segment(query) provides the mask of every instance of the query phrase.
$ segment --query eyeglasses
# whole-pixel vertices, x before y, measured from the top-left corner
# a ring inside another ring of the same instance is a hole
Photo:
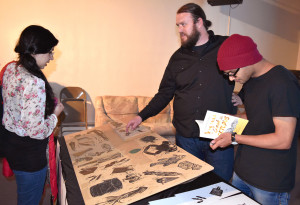
[[[53,56],[54,54],[54,48],[52,48],[48,53],[48,54]]]
[[[236,77],[236,75],[240,69],[239,67],[234,73],[230,72],[226,72],[222,73],[226,76],[231,77]]]

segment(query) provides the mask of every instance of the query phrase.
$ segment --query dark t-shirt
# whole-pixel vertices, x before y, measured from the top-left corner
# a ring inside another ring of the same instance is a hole
[[[275,132],[275,127],[273,121],[273,117],[295,117],[298,119],[293,141],[290,149],[286,150],[264,149],[246,145],[239,145],[235,161],[235,171],[239,177],[251,185],[264,190],[274,192],[288,192],[294,187],[295,179],[296,158],[297,150],[297,138],[299,134],[300,123],[299,119],[300,111],[300,89],[298,81],[292,73],[282,66],[276,66],[263,75],[256,78],[252,78],[244,84],[243,88],[240,93],[240,95],[244,102],[245,108],[249,122],[242,135],[255,135],[266,134]]]

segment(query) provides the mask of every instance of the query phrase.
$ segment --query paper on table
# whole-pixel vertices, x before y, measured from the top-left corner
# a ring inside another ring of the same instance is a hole
[[[152,205],[163,205],[170,204],[174,205],[177,204],[184,203],[184,201],[182,201],[176,197],[170,197],[166,198],[153,201],[151,201],[147,204]]]
[[[114,121],[102,126],[67,135],[66,134],[65,139],[68,150],[76,176],[85,204],[114,204],[116,205],[129,204],[197,177],[212,170],[212,166],[183,150],[156,133],[148,129],[132,132],[127,136],[124,129],[124,123],[119,123]]]
[[[226,197],[230,197],[241,192],[233,187],[223,182],[218,182],[220,183],[213,184],[208,186],[193,190],[177,194],[173,197],[157,200],[149,202],[149,205],[163,205],[167,204],[178,205],[195,205],[200,203],[203,205],[208,205],[217,204]],[[212,194],[212,190],[218,188],[222,191],[222,195],[219,196]]]
[[[235,194],[240,193],[240,191],[229,185],[223,182],[218,182],[220,183],[213,184],[205,187],[190,191],[177,194],[175,196],[178,200],[179,202],[184,201],[184,203],[179,203],[177,204],[184,205],[199,204],[200,200],[202,205],[204,205],[213,204],[217,202],[222,198],[230,196]],[[219,187],[222,191],[222,195],[220,196],[215,195],[211,194],[211,191],[216,188],[218,188]],[[196,200],[198,196],[199,200]]]

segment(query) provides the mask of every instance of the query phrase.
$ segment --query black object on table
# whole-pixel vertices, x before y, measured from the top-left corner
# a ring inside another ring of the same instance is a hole
[[[66,191],[66,195],[67,201],[69,205],[85,205],[79,186],[73,167],[69,154],[64,138],[65,137],[59,137],[58,140],[60,144],[60,156],[62,168],[62,173],[65,181]],[[147,205],[149,201],[157,200],[160,199],[174,196],[175,194],[184,192],[196,189],[203,187],[220,182],[228,183],[212,172],[207,173],[202,175],[195,179],[190,181],[170,188],[135,202],[129,205]]]

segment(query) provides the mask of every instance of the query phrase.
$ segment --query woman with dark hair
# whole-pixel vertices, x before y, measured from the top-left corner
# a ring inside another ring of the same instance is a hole
[[[63,105],[55,102],[54,94],[49,83],[41,70],[53,59],[53,49],[59,43],[50,31],[40,26],[32,25],[25,28],[22,32],[15,48],[15,52],[18,53],[18,61],[14,61],[7,64],[1,72],[3,75],[2,83],[3,113],[2,124],[8,132],[3,136],[5,156],[16,177],[18,200],[18,205],[38,205],[41,198],[47,173],[47,156],[46,152],[49,138],[56,126],[57,122],[57,118],[63,109]]]

